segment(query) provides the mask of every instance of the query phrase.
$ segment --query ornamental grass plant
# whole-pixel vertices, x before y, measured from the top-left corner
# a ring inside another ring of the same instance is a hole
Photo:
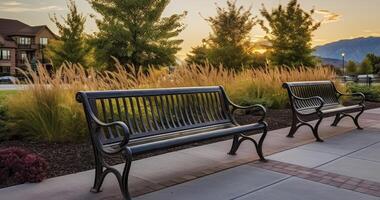
[[[104,90],[142,88],[160,88],[196,86],[222,85],[234,102],[244,105],[259,103],[271,108],[282,108],[286,106],[288,101],[286,92],[282,87],[282,82],[291,81],[321,80],[334,79],[335,75],[333,69],[323,67],[309,68],[304,67],[294,68],[269,67],[256,69],[245,69],[239,72],[228,71],[223,66],[215,67],[208,65],[187,65],[179,66],[171,73],[167,67],[155,68],[150,68],[145,72],[132,66],[125,67],[116,61],[116,70],[112,71],[97,72],[93,69],[86,69],[80,65],[65,63],[55,72],[51,74],[41,66],[35,71],[29,69],[23,72],[27,78],[27,83],[31,86],[26,90],[10,96],[3,102],[7,109],[8,120],[7,124],[13,132],[8,134],[21,134],[37,139],[51,142],[80,141],[87,137],[87,127],[82,107],[75,99],[76,92],[82,90]],[[340,90],[345,88],[338,84]]]

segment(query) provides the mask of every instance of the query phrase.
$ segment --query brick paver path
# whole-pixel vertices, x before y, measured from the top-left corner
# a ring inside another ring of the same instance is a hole
[[[271,160],[265,163],[261,162],[254,162],[250,163],[250,165],[268,170],[290,175],[312,181],[336,187],[354,191],[374,196],[380,197],[380,183],[352,177],[341,175],[312,168],[305,167],[297,165]]]

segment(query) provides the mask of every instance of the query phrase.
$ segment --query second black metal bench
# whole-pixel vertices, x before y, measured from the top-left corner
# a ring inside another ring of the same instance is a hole
[[[95,158],[95,180],[92,192],[99,192],[105,176],[109,173],[115,174],[119,183],[120,188],[125,199],[131,199],[128,188],[128,175],[130,170],[132,159],[134,155],[156,150],[227,136],[233,136],[233,141],[229,154],[235,154],[242,142],[246,140],[252,141],[261,160],[265,160],[262,151],[262,147],[267,131],[267,125],[264,119],[266,112],[264,106],[258,105],[244,107],[236,105],[229,100],[222,86],[208,87],[176,88],[166,89],[153,89],[106,91],[78,92],[76,98],[83,104],[91,137]],[[257,123],[239,125],[234,118],[235,111],[240,109],[250,110],[252,114],[259,113],[260,118]],[[115,154],[122,154],[126,162],[122,174],[106,162],[104,158]],[[245,134],[250,133],[254,134],[263,133],[258,142]]]
[[[360,126],[358,121],[359,117],[363,112],[365,107],[364,104],[365,97],[362,93],[344,94],[338,91],[332,81],[308,81],[306,82],[288,82],[283,84],[283,87],[287,89],[291,107],[292,108],[293,118],[292,125],[288,137],[293,137],[298,128],[305,125],[310,127],[317,141],[321,142],[323,141],[318,134],[318,128],[322,120],[326,115],[334,113],[336,115],[334,122],[330,125],[336,126],[343,117],[351,117],[358,129],[362,129]],[[344,106],[340,98],[344,96],[355,96],[359,97],[359,101],[356,105]],[[309,123],[303,120],[304,117],[313,116],[313,115],[318,117],[317,123],[313,126]],[[360,112],[354,116],[348,113],[357,110]]]

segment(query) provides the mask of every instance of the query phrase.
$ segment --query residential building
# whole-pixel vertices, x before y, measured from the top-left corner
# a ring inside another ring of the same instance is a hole
[[[17,20],[8,19],[4,19],[0,18],[0,75],[16,75],[16,68],[25,69],[28,62],[32,64],[39,62],[47,68],[51,68],[51,65],[48,59],[45,58],[44,53],[44,49],[49,42],[49,40],[56,38],[55,34],[45,25],[39,26],[30,26]]]

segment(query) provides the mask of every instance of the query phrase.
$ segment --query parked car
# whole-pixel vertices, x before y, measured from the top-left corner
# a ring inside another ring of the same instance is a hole
[[[12,76],[3,76],[1,77],[0,78],[0,84],[15,84],[18,80],[16,77]]]

